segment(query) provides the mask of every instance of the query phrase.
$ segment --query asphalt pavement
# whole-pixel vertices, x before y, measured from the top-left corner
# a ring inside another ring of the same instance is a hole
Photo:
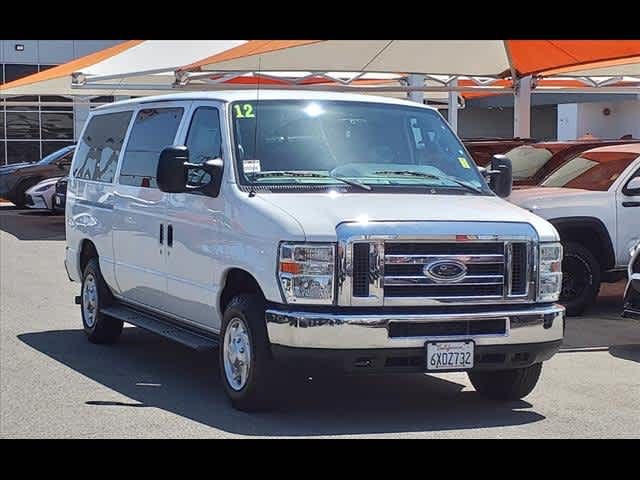
[[[127,327],[117,346],[90,345],[82,333],[79,307],[72,300],[79,291],[79,284],[69,282],[63,267],[64,243],[64,218],[0,204],[0,436],[6,438],[52,437],[57,438],[314,437],[443,438],[640,437],[640,322],[620,318],[622,283],[605,286],[597,305],[583,317],[569,319],[563,350],[543,366],[542,377],[533,393],[521,401],[502,404],[485,400],[474,391],[465,374],[362,376],[340,376],[328,378],[292,379],[286,387],[284,403],[275,411],[253,415],[233,410],[223,395],[216,354],[201,354],[134,327]]]

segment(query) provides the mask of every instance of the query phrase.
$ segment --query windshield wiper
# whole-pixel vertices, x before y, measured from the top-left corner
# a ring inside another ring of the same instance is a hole
[[[345,178],[336,176],[307,171],[265,171],[263,172],[256,172],[252,173],[252,178],[261,177],[279,177],[286,176],[316,178],[331,178],[342,182],[349,185],[355,186],[364,190],[371,191],[371,186],[364,184],[355,180]]]
[[[374,172],[375,175],[388,176],[410,176],[424,178],[428,178],[436,180],[447,180],[452,182],[472,192],[481,194],[485,192],[481,189],[456,178],[447,175],[441,176],[436,175],[428,173],[419,172],[413,171],[402,170],[400,171],[380,171]]]

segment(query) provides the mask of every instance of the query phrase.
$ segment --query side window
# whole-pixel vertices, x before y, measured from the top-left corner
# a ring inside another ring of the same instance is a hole
[[[201,164],[207,160],[219,157],[221,156],[221,138],[219,116],[218,109],[211,107],[198,107],[192,117],[187,136],[186,145],[189,151],[191,163]],[[188,183],[193,186],[200,186],[208,184],[211,180],[210,175],[202,170],[190,169]]]
[[[132,112],[120,112],[93,116],[78,143],[73,175],[78,178],[109,183],[113,181],[118,159],[132,114]],[[63,158],[60,162],[71,161]]]
[[[140,110],[137,115],[124,154],[119,180],[120,184],[133,186],[157,188],[156,178],[157,166],[160,152],[166,147],[172,145],[183,114],[183,108],[151,108]]]

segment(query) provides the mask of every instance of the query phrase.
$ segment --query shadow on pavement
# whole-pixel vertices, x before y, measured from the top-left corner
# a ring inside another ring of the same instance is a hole
[[[93,380],[127,397],[127,401],[117,402],[94,398],[82,399],[86,404],[101,408],[156,407],[231,433],[267,436],[301,436],[414,432],[521,425],[544,420],[544,416],[526,409],[532,406],[524,401],[502,404],[487,401],[473,391],[460,392],[464,385],[432,376],[418,375],[374,376],[338,376],[320,379],[290,378],[282,394],[283,400],[278,410],[256,414],[249,414],[233,410],[224,395],[218,373],[218,362],[216,353],[200,354],[136,328],[126,328],[119,344],[112,346],[90,345],[81,330],[63,330],[23,334],[18,337],[22,342]]]
[[[21,210],[12,205],[0,205],[0,230],[9,234],[20,240],[65,240],[65,220],[64,215],[52,215],[45,211],[35,210]]]
[[[590,352],[597,352],[608,351],[612,356],[640,362],[640,322],[621,317],[623,305],[622,297],[625,285],[624,281],[613,284],[604,284],[596,304],[587,311],[585,315],[577,317],[568,317],[566,330],[561,353]]]

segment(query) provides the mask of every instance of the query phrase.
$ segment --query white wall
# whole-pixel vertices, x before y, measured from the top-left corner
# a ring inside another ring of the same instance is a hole
[[[588,134],[601,138],[619,138],[624,135],[630,134],[635,138],[640,138],[640,98],[635,100],[616,102],[601,102],[574,104],[564,104],[558,105],[558,140],[572,140]],[[609,114],[605,115],[605,109],[609,109]]]

